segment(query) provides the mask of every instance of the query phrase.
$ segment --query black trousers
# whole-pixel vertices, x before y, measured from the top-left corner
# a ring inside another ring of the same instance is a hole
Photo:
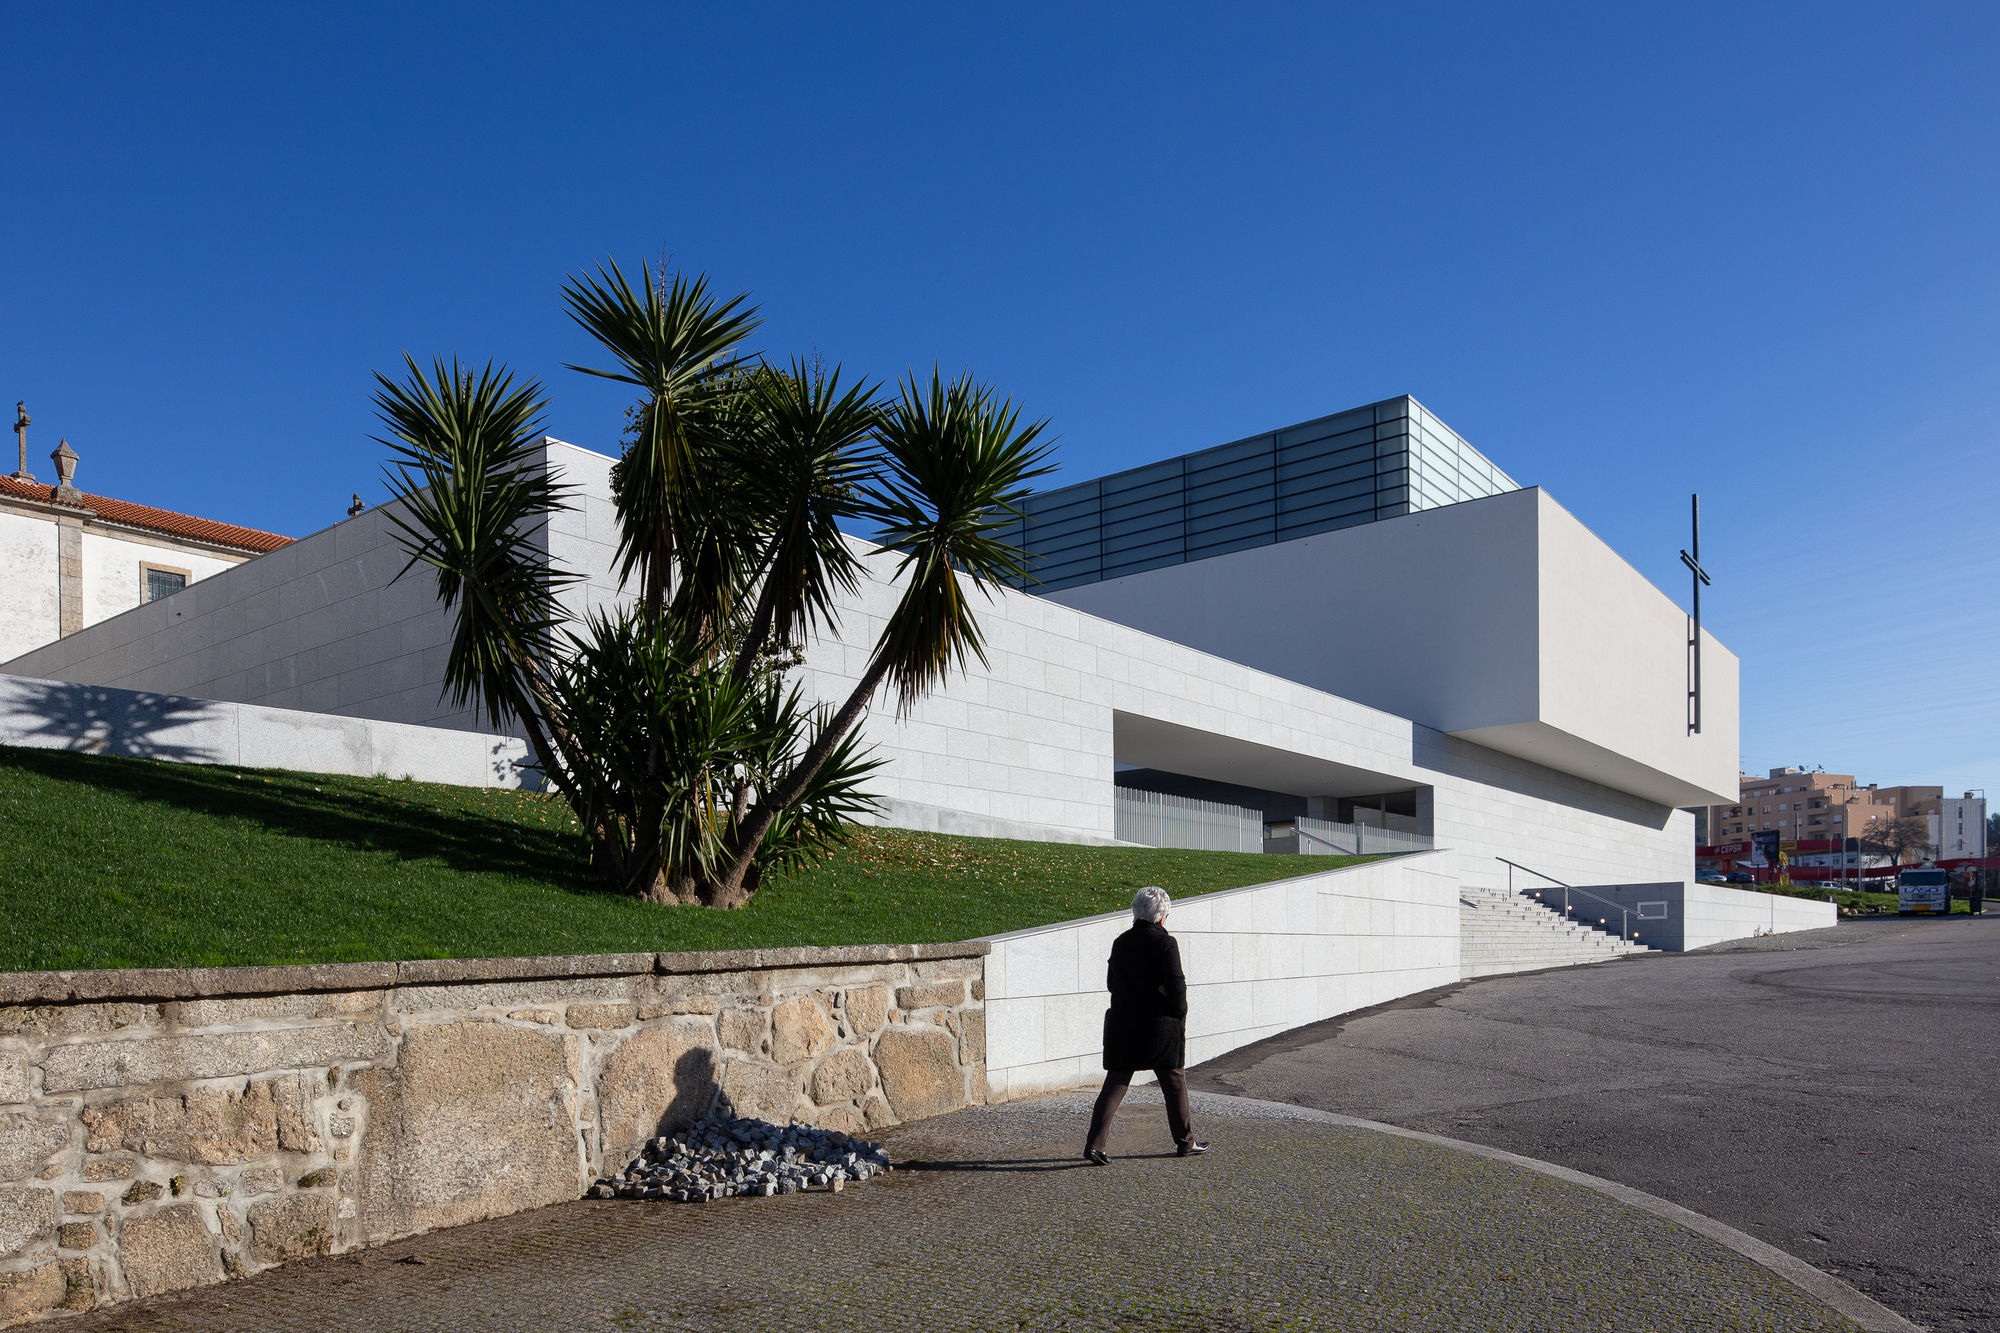
[[[1129,1088],[1135,1071],[1107,1071],[1102,1089],[1096,1101],[1086,1144],[1086,1151],[1102,1151],[1108,1139],[1111,1123]],[[1154,1071],[1164,1098],[1171,1133],[1177,1148],[1192,1144],[1191,1108],[1184,1069],[1163,1069]]]

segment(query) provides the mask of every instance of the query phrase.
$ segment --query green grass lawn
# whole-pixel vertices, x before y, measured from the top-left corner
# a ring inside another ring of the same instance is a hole
[[[748,908],[734,913],[644,904],[606,892],[585,871],[583,839],[561,803],[537,794],[398,781],[248,770],[0,747],[0,971],[234,965],[958,940],[1121,909],[1138,887],[1156,883],[1179,897],[1326,870],[1361,859],[1075,846],[857,828],[843,851],[808,872],[768,882]]]

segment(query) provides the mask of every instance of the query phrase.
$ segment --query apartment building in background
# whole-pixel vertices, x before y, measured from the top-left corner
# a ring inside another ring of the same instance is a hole
[[[1740,780],[1740,800],[1734,805],[1709,807],[1706,821],[1712,843],[1743,841],[1758,831],[1777,830],[1785,840],[1813,840],[1863,836],[1869,822],[1916,812],[1915,805],[1924,796],[1941,797],[1941,787],[1884,789],[1858,786],[1854,775],[1807,772],[1797,768],[1778,768],[1761,778],[1744,775]]]
[[[1703,845],[1723,845],[1745,841],[1757,832],[1776,830],[1784,841],[1808,842],[1865,837],[1873,822],[1916,816],[1929,821],[1932,855],[1941,859],[1986,856],[1985,798],[1968,791],[1960,798],[1946,798],[1941,785],[1861,786],[1852,775],[1780,767],[1760,778],[1743,775],[1738,804],[1711,807],[1697,815],[1697,828],[1705,833]]]
[[[1987,808],[1985,798],[1967,790],[1960,798],[1938,798],[1923,802],[1920,811],[1929,821],[1930,839],[1938,860],[1987,857]]]

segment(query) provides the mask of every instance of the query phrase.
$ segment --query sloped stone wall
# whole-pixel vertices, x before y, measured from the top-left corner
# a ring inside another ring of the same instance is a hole
[[[985,1102],[984,943],[167,971],[0,974],[0,1324],[208,1283],[282,1263],[574,1198],[649,1138],[718,1110],[859,1132]]]

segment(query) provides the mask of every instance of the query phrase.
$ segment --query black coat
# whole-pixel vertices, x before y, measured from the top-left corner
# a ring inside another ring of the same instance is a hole
[[[1177,943],[1160,923],[1138,922],[1114,942],[1109,961],[1107,983],[1112,1003],[1105,1016],[1103,1067],[1108,1071],[1179,1069],[1185,1067],[1184,1022],[1187,1011],[1186,985]]]

